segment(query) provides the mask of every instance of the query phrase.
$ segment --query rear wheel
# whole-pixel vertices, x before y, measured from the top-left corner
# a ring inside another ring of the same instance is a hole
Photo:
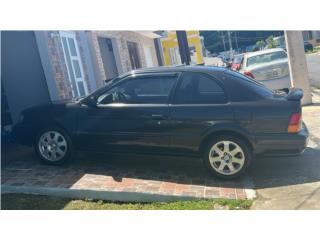
[[[37,135],[35,146],[35,150],[39,157],[44,163],[52,165],[60,165],[71,159],[73,155],[73,148],[71,140],[67,133],[63,130],[59,128],[55,127],[49,127],[43,130]]]
[[[251,152],[246,142],[239,138],[232,136],[220,136],[211,140],[207,145],[204,155],[203,159],[206,166],[209,171],[214,175],[221,178],[228,179],[232,179],[238,177],[244,173],[248,166],[251,160]]]

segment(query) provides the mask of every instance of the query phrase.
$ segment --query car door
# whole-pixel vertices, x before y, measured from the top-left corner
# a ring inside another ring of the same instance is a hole
[[[172,124],[171,147],[172,150],[177,153],[189,153],[191,154],[196,152],[202,139],[211,131],[215,128],[220,126],[220,127],[233,121],[233,111],[231,106],[228,102],[227,95],[222,84],[210,75],[202,73],[192,72],[185,72],[180,78],[175,93],[172,104],[170,106]]]
[[[79,112],[77,137],[80,147],[88,150],[126,152],[152,152],[159,151],[169,146],[169,113],[168,100],[177,78],[177,73],[154,73],[152,74],[138,74],[127,77],[114,86],[102,93],[96,97],[97,101],[96,106],[84,106]]]

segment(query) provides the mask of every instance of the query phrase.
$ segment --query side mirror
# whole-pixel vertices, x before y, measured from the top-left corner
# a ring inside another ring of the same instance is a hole
[[[290,89],[288,88],[281,88],[283,89],[279,89],[279,91],[282,91],[286,93],[287,95],[290,91]]]
[[[92,107],[96,107],[97,106],[97,102],[95,98],[93,96],[91,97],[87,99],[86,99],[84,103],[89,106]]]

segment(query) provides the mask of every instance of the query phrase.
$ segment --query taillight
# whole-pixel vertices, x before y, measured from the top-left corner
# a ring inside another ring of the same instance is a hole
[[[251,72],[247,71],[245,71],[244,74],[245,75],[253,79],[255,78],[253,74]]]
[[[290,133],[294,133],[298,132],[301,128],[302,123],[301,118],[301,113],[294,113],[293,115],[292,113],[290,120],[288,128],[288,132]]]

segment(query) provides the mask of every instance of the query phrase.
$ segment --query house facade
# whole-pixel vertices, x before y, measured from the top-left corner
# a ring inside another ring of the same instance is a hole
[[[6,126],[14,124],[18,119],[21,111],[31,106],[80,97],[89,94],[104,85],[106,79],[113,78],[133,69],[158,66],[159,62],[157,56],[155,41],[159,36],[153,32],[141,31],[1,31],[1,81],[2,99],[1,103],[2,111],[2,129]]]
[[[105,80],[111,79],[117,76],[134,69],[159,66],[154,39],[160,37],[160,36],[151,32],[143,31],[91,31],[87,32],[87,36],[91,50],[93,63],[95,68],[94,70],[97,83],[99,87],[103,85]]]
[[[164,60],[164,64],[167,65],[177,65],[181,64],[181,57],[180,57],[178,41],[176,31],[168,31],[163,33],[163,38],[161,38],[161,42],[163,50]],[[204,62],[203,57],[203,40],[201,36],[200,35],[199,31],[186,31],[188,44],[189,46],[191,61],[192,64],[201,64]]]

